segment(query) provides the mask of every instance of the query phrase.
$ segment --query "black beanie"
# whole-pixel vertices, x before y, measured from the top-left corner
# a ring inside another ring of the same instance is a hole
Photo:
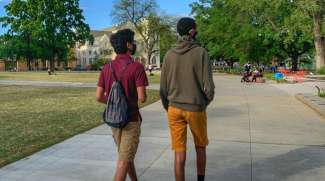
[[[177,26],[177,31],[180,36],[188,35],[191,29],[196,28],[196,24],[194,19],[187,17],[183,17],[185,18],[182,18],[178,21]]]

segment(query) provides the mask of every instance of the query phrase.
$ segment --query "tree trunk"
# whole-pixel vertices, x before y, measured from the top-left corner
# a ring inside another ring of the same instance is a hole
[[[152,64],[151,63],[151,55],[153,55],[149,52],[147,53],[148,65]]]
[[[30,71],[32,71],[32,58],[30,57],[27,58],[27,64],[29,72]]]
[[[292,71],[298,71],[298,56],[294,56],[290,58],[292,58]]]
[[[324,38],[322,35],[322,28],[321,30],[322,24],[322,16],[321,12],[317,12],[319,13],[315,13],[314,18],[314,40],[316,52],[316,69],[318,69],[322,68],[325,64],[325,45]]]
[[[55,65],[54,58],[51,58],[50,61],[50,71],[53,72],[55,71]]]

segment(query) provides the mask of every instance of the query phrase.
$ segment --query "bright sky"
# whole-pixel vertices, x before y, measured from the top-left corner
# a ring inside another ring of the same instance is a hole
[[[112,5],[115,0],[80,0],[80,7],[84,10],[84,14],[86,21],[90,26],[94,30],[98,30],[112,26],[114,22],[110,16],[112,8]],[[191,11],[190,4],[197,0],[156,0],[159,6],[161,11],[165,13],[170,15],[187,16],[189,15]],[[5,16],[4,6],[10,2],[10,0],[0,0],[0,16]],[[6,31],[4,28],[0,27],[0,34]]]

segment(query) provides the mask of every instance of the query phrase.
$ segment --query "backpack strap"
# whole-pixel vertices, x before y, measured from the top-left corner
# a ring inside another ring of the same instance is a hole
[[[112,73],[113,77],[115,81],[119,81],[123,78],[125,72],[128,65],[133,63],[132,61],[131,63],[129,62],[123,67],[122,72],[120,79],[120,80],[118,80],[113,67],[112,65],[112,61],[109,65],[110,67],[110,69]]]
[[[116,82],[117,80],[117,78],[114,70],[112,65],[112,61],[111,63],[110,61],[109,66],[113,76],[113,78]]]

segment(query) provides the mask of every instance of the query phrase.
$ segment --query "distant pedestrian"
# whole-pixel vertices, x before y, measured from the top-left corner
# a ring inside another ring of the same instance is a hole
[[[51,69],[49,68],[47,69],[48,75],[52,75]]]
[[[141,127],[142,119],[139,110],[138,101],[142,102],[146,102],[146,86],[148,86],[148,81],[145,70],[143,65],[138,62],[133,61],[131,55],[134,55],[136,51],[136,45],[134,39],[135,33],[129,29],[124,29],[110,36],[110,41],[114,50],[117,55],[115,60],[104,66],[101,72],[98,84],[96,96],[98,102],[110,104],[107,101],[110,94],[113,83],[119,81],[123,91],[124,99],[126,96],[128,112],[127,113],[128,118],[127,123],[124,128],[116,128],[112,127],[113,138],[117,146],[118,154],[118,158],[114,181],[126,181],[127,173],[132,181],[138,181],[134,161],[140,139]],[[122,107],[113,107],[112,109],[116,110]],[[114,115],[117,117],[126,115]],[[114,94],[113,98],[117,95]]]
[[[212,63],[209,59],[209,55],[205,49],[201,47],[194,41],[197,33],[195,20],[191,18],[181,18],[177,25],[177,31],[181,37],[176,46],[167,53],[165,57],[161,75],[161,84],[160,93],[162,102],[164,107],[168,113],[168,118],[172,141],[172,148],[175,153],[174,168],[176,181],[185,181],[185,167],[187,144],[187,126],[189,126],[192,132],[197,154],[197,171],[198,181],[204,181],[206,165],[206,146],[208,145],[207,124],[207,119],[206,110],[209,103],[213,100],[215,87],[212,76]]]
[[[149,73],[149,75],[152,76],[153,74],[152,75],[153,67],[150,63],[148,67]]]

